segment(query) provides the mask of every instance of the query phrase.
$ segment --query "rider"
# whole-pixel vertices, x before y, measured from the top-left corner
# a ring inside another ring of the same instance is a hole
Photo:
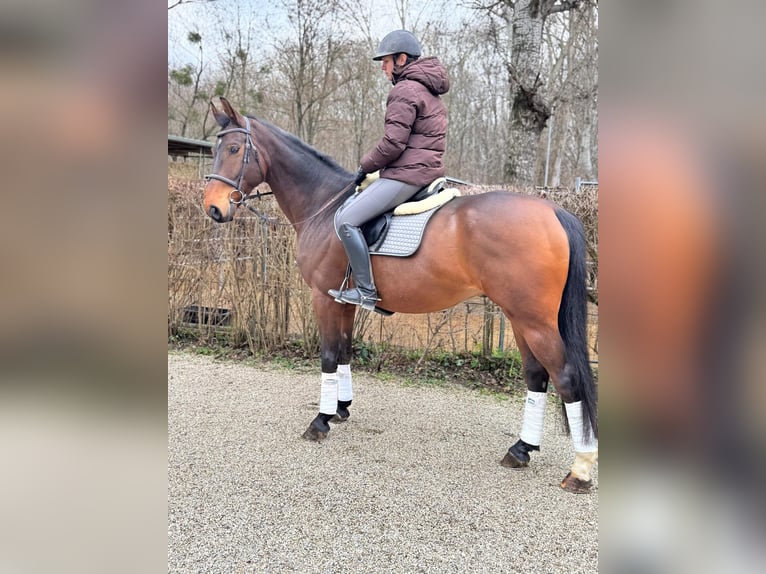
[[[448,70],[434,57],[421,58],[421,45],[413,34],[405,30],[397,30],[385,35],[372,60],[382,61],[381,68],[393,85],[387,98],[384,135],[372,149],[363,156],[354,182],[358,187],[370,173],[380,170],[380,178],[371,183],[363,193],[358,193],[339,210],[335,218],[335,225],[349,259],[354,278],[355,288],[342,291],[331,289],[328,293],[341,303],[357,304],[371,311],[379,300],[373,280],[369,251],[360,228],[362,224],[406,201],[420,189],[446,174],[442,160],[445,149],[447,113],[440,96],[449,90]]]

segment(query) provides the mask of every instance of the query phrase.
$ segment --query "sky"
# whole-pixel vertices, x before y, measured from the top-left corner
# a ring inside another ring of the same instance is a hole
[[[239,13],[245,22],[262,29],[261,37],[265,43],[272,43],[288,25],[286,4],[294,4],[296,0],[216,0],[215,2],[185,3],[168,11],[168,60],[171,66],[178,67],[188,63],[195,64],[198,58],[197,48],[185,40],[190,31],[198,32],[209,42],[220,36],[225,19],[235,20]],[[397,14],[397,5],[405,4],[410,6],[407,12],[407,21],[416,25],[427,20],[442,18],[458,21],[461,17],[472,15],[473,11],[454,0],[356,0],[360,7],[358,13],[370,28],[373,37],[380,39],[388,32],[401,27],[401,21]],[[350,34],[356,33],[350,23]],[[350,4],[354,0],[339,0]],[[168,0],[169,5],[177,0]]]

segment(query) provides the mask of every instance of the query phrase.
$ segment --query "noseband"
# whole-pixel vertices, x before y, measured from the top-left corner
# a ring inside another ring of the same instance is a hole
[[[229,195],[229,203],[235,205],[240,205],[249,199],[263,195],[268,195],[268,193],[263,194],[256,190],[255,194],[246,194],[241,190],[247,165],[250,161],[250,155],[253,154],[257,166],[263,179],[264,175],[258,158],[257,149],[252,142],[250,128],[250,119],[245,116],[245,127],[236,127],[223,130],[216,134],[216,138],[220,138],[227,134],[235,132],[240,132],[246,134],[245,148],[242,166],[237,181],[236,181],[215,173],[204,176],[205,181],[213,179],[223,182],[234,188]],[[235,192],[239,195],[239,199],[234,199]]]

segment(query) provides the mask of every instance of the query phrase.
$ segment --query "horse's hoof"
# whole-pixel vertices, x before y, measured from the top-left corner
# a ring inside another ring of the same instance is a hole
[[[528,466],[530,456],[526,455],[526,460],[520,459],[513,453],[509,450],[501,461],[500,463],[503,467],[520,469]]]
[[[540,446],[532,445],[520,439],[508,450],[501,462],[502,466],[510,468],[522,468],[527,467],[530,460],[529,452],[534,451],[540,451]]]
[[[570,471],[560,484],[561,488],[571,493],[580,494],[588,494],[591,490],[592,484],[592,480],[584,481],[572,475]]]
[[[345,422],[349,419],[350,415],[350,411],[346,408],[340,405],[338,405],[336,413],[330,421],[334,423],[341,423]]]
[[[319,430],[312,426],[309,426],[302,436],[306,440],[318,442],[323,440],[328,437],[328,432],[324,432]]]
[[[326,439],[330,429],[329,425],[318,416],[312,421],[307,429],[302,436],[306,440],[318,442]]]

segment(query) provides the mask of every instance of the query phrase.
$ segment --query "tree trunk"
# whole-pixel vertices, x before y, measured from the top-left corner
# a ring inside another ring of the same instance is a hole
[[[520,185],[534,185],[540,137],[550,113],[549,107],[543,96],[543,81],[541,77],[541,56],[542,34],[545,16],[538,0],[518,0],[515,4],[512,19],[511,59],[508,68],[510,84],[511,113],[510,138],[504,176],[508,182]]]
[[[572,55],[570,67],[574,68],[578,64],[578,76],[576,84],[579,88],[579,97],[577,101],[577,106],[580,110],[578,123],[579,131],[577,141],[578,145],[576,175],[587,180],[594,180],[597,174],[593,162],[593,139],[595,135],[594,127],[597,123],[597,114],[594,95],[597,84],[597,35],[594,3],[587,2],[583,4],[578,12],[572,15],[570,22],[571,36],[578,39],[581,43],[582,55],[579,62],[575,63]]]
[[[583,107],[583,126],[580,133],[577,167],[577,176],[587,180],[592,181],[595,177],[595,171],[593,167],[592,156],[591,125],[592,119],[590,111],[587,107]]]
[[[567,102],[563,102],[555,108],[555,115],[553,120],[549,123],[549,127],[553,126],[553,140],[551,152],[553,156],[553,163],[548,185],[554,188],[561,186],[562,166],[566,152],[570,120],[570,107]]]

